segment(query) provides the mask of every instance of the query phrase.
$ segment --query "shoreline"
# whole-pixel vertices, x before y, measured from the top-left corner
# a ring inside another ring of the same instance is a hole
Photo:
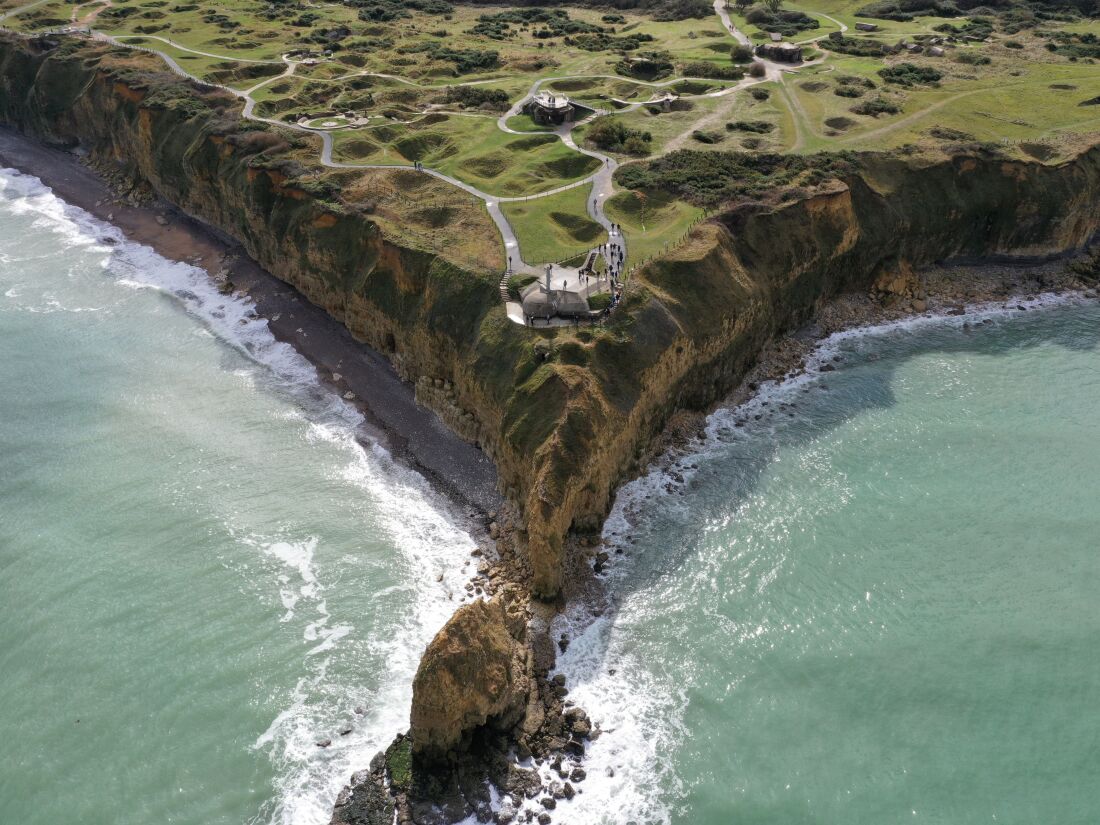
[[[131,204],[111,190],[102,176],[82,164],[76,155],[47,147],[14,132],[0,128],[0,163],[38,177],[62,199],[119,228],[129,240],[151,247],[166,258],[201,267],[215,283],[226,277],[240,295],[247,297],[277,339],[289,344],[318,369],[319,380],[357,406],[367,419],[366,431],[397,459],[427,479],[459,513],[479,544],[493,544],[486,528],[503,503],[496,489],[496,469],[485,455],[450,432],[431,410],[416,405],[412,385],[399,379],[384,355],[355,340],[345,327],[252,261],[237,244],[165,203]],[[721,409],[734,409],[762,395],[764,382],[788,380],[831,365],[807,364],[831,335],[924,316],[939,320],[972,312],[973,301],[1019,301],[1031,294],[1024,282],[1035,283],[1041,292],[1074,287],[1058,284],[1058,275],[1077,281],[1077,292],[1095,299],[1095,291],[1069,274],[1066,259],[1043,263],[1031,261],[939,266],[923,272],[905,290],[919,287],[919,294],[884,292],[841,295],[819,306],[810,324],[775,339],[758,353],[756,363],[735,390],[703,411],[678,413],[651,442],[639,474],[623,480],[614,490],[616,498],[630,484],[692,451],[692,439],[705,432],[708,421]],[[554,653],[551,635],[556,619],[574,608],[605,610],[613,582],[600,575],[616,552],[604,520],[602,541],[589,543],[570,535],[564,599],[555,605],[532,603],[546,627],[540,637],[542,655]],[[488,562],[478,562],[473,554],[480,575],[493,579]],[[498,565],[505,567],[500,545],[496,546]],[[500,530],[507,546],[513,530]],[[959,272],[972,272],[972,277],[957,279]]]
[[[674,466],[681,460],[698,454],[717,415],[726,417],[728,426],[743,427],[770,403],[771,397],[803,379],[826,376],[842,359],[830,345],[848,338],[886,334],[894,330],[953,323],[966,332],[988,324],[992,315],[1007,318],[1073,302],[1092,303],[1100,302],[1100,283],[1087,281],[1072,270],[1071,263],[1091,255],[1089,248],[1042,260],[995,258],[985,262],[955,261],[934,265],[916,273],[922,284],[920,297],[898,299],[894,295],[855,293],[839,295],[822,305],[809,323],[766,344],[754,365],[732,392],[703,411],[682,413],[653,444],[643,469],[618,487],[616,495],[649,476],[663,477],[662,490],[670,483],[677,489],[683,482]],[[613,551],[616,540],[609,540],[606,529],[616,511],[614,505],[605,523],[599,550]],[[594,583],[601,588],[611,580],[595,571]],[[589,589],[570,596],[580,602],[593,593]]]
[[[434,412],[415,403],[413,386],[399,377],[386,357],[355,339],[345,327],[290,286],[271,275],[248,256],[239,244],[165,202],[135,203],[115,193],[100,174],[83,164],[76,154],[47,146],[5,127],[0,127],[0,165],[37,177],[61,199],[120,229],[129,241],[148,246],[167,259],[199,267],[216,283],[222,277],[231,283],[235,294],[247,298],[277,340],[289,344],[316,368],[319,381],[357,407],[364,416],[365,435],[429,481],[480,544],[487,538],[491,514],[501,509],[503,500],[497,489],[497,468],[488,456],[447,429]]]

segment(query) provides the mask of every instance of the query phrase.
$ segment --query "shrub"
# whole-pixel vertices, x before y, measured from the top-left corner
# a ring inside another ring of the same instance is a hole
[[[850,170],[854,156],[847,154],[788,155],[772,153],[751,154],[743,152],[720,151],[679,150],[647,162],[626,164],[615,172],[616,183],[625,188],[674,195],[699,206],[715,205],[738,197],[758,195],[767,191],[787,187],[795,183],[817,184]]]
[[[766,70],[764,64],[755,60],[749,68],[748,72],[751,77],[756,78],[763,78],[766,74]]]
[[[753,59],[753,51],[750,45],[737,44],[730,49],[730,59],[735,63],[750,63]]]
[[[658,79],[670,75],[673,69],[669,54],[662,52],[644,52],[635,57],[625,58],[614,65],[615,69],[621,74],[647,80]]]
[[[835,78],[837,83],[845,85],[860,86],[868,89],[872,89],[876,88],[875,83],[868,78],[855,75],[840,75]]]
[[[800,11],[771,11],[761,8],[755,8],[746,15],[746,20],[761,29],[771,32],[776,32],[787,38],[795,37],[800,32],[812,30],[818,28],[818,23],[816,19]]]
[[[508,95],[505,91],[498,89],[489,89],[477,86],[449,86],[446,91],[445,102],[450,103],[456,103],[466,108],[477,108],[483,106],[503,111],[508,108],[510,100]]]
[[[850,109],[855,114],[877,117],[883,114],[896,114],[900,111],[900,107],[890,101],[880,97],[871,100],[865,101]]]
[[[757,87],[750,90],[750,93],[753,98],[758,101],[767,101],[770,97],[770,90]]]
[[[724,66],[708,61],[694,61],[683,65],[682,74],[686,77],[700,77],[730,80],[740,80],[745,74],[744,69],[738,66]]]
[[[596,119],[588,129],[585,136],[587,140],[600,149],[640,155],[648,153],[652,137],[650,133],[629,128],[618,119],[604,116]]]
[[[818,42],[822,47],[834,52],[856,56],[879,57],[885,53],[886,47],[884,43],[873,39],[855,38],[846,37],[834,31],[829,37],[823,39]]]
[[[955,57],[955,61],[962,64],[971,65],[987,65],[992,62],[991,58],[978,52],[970,51],[959,51]]]
[[[775,129],[774,124],[766,121],[741,121],[727,122],[725,128],[730,131],[737,131],[761,134],[769,133]]]
[[[839,85],[834,90],[835,95],[847,98],[855,98],[862,97],[864,93],[864,89],[858,87],[846,85]]]
[[[903,86],[924,85],[937,85],[943,74],[933,68],[921,66],[905,62],[879,70],[878,74],[883,78],[885,82]]]
[[[715,132],[700,130],[696,130],[692,132],[692,138],[698,142],[706,144],[712,144],[717,143],[723,140],[723,136]]]

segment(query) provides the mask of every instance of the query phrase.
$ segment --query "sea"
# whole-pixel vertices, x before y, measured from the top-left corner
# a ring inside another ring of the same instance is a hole
[[[837,335],[821,343],[804,376],[766,386],[748,405],[715,411],[699,439],[621,490],[603,536],[613,560],[602,577],[607,603],[569,606],[555,627],[571,639],[557,667],[601,731],[582,763],[588,777],[549,813],[563,825],[858,825],[862,823],[1094,823],[1100,820],[1100,505],[1100,307],[1070,296],[1045,296],[948,318],[932,316]],[[364,436],[360,414],[319,383],[312,367],[273,335],[245,300],[217,293],[202,270],[167,260],[57,197],[32,176],[0,169],[0,824],[324,825],[346,779],[407,725],[412,679],[421,651],[461,599],[475,542],[429,485]]]

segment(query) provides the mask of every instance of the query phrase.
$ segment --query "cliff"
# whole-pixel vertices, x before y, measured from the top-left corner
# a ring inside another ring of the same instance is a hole
[[[493,226],[477,201],[438,182],[399,171],[331,171],[316,166],[317,147],[306,138],[239,119],[239,101],[221,90],[197,87],[164,72],[156,59],[82,41],[34,42],[0,36],[0,121],[54,144],[81,148],[96,166],[141,185],[239,241],[253,258],[345,324],[358,338],[390,356],[402,375],[418,383],[418,397],[441,408],[444,418],[495,459],[504,492],[524,516],[516,541],[533,593],[550,599],[560,593],[567,533],[598,531],[617,486],[641,468],[652,441],[678,409],[705,409],[737,384],[768,339],[809,319],[821,302],[841,292],[907,279],[913,268],[956,256],[1044,256],[1082,247],[1100,228],[1100,147],[1058,166],[1011,161],[980,153],[951,157],[858,156],[843,175],[792,201],[735,205],[695,228],[685,244],[635,274],[623,305],[605,328],[533,331],[508,322],[496,294],[502,256]],[[418,209],[416,199],[446,207]],[[488,248],[471,244],[470,238],[490,239]]]

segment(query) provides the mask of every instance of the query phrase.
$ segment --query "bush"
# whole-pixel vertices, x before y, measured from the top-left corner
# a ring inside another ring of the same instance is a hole
[[[971,65],[987,65],[992,62],[991,58],[978,52],[972,51],[959,51],[955,57],[955,61],[962,64]]]
[[[752,78],[763,78],[766,74],[766,70],[764,64],[755,60],[749,68],[748,73]]]
[[[597,118],[588,129],[585,136],[586,140],[601,149],[639,155],[648,154],[652,137],[650,133],[629,128],[618,119],[606,116]]]
[[[838,75],[835,79],[837,83],[844,85],[861,86],[867,89],[873,89],[877,87],[874,82],[868,78],[854,75]]]
[[[919,16],[959,17],[965,13],[951,0],[879,0],[856,10],[857,16],[908,22]]]
[[[1017,41],[1012,40],[1008,40],[1003,43],[1004,47],[1006,48],[1019,50],[1024,48],[1023,44]]]
[[[855,56],[880,57],[885,53],[886,45],[879,41],[872,39],[846,37],[834,31],[829,37],[817,41],[822,47],[834,52]]]
[[[753,98],[758,101],[767,101],[770,97],[770,90],[757,87],[750,90],[750,93]]]
[[[878,74],[882,77],[885,82],[903,86],[924,85],[937,85],[943,74],[932,68],[921,66],[905,62],[879,70]]]
[[[847,85],[839,85],[834,90],[835,95],[847,98],[858,98],[863,96],[864,92],[863,88]]]
[[[739,197],[759,195],[770,190],[785,188],[795,183],[810,185],[820,183],[850,170],[854,155],[844,154],[784,155],[773,153],[756,154],[728,151],[679,150],[647,162],[626,164],[615,172],[616,183],[624,188],[673,195],[699,206],[713,206]]]
[[[896,114],[900,112],[900,107],[890,101],[880,97],[871,100],[865,101],[850,109],[855,114],[877,117],[883,114]]]
[[[686,77],[699,77],[729,80],[740,80],[745,74],[744,69],[738,66],[724,66],[708,61],[694,61],[683,65],[682,74]]]
[[[562,9],[523,8],[509,10],[497,13],[480,15],[469,33],[482,35],[493,39],[502,40],[510,36],[512,25],[537,27],[533,32],[533,36],[540,39],[545,39],[588,32],[600,32],[605,31],[601,27],[587,22],[570,18],[568,12]]]
[[[753,59],[753,51],[751,46],[739,44],[732,47],[730,51],[730,58],[735,63],[750,63]]]
[[[510,99],[505,91],[498,89],[492,89],[476,86],[451,86],[446,89],[445,103],[456,103],[465,108],[476,108],[484,106],[501,111],[505,110],[509,107]]]
[[[761,8],[757,8],[750,11],[746,16],[746,20],[761,29],[770,32],[776,32],[787,38],[792,38],[801,32],[815,29],[819,26],[816,19],[799,11],[778,11],[774,12]]]
[[[451,62],[455,65],[455,74],[465,74],[490,70],[496,68],[500,65],[499,52],[469,49],[453,49],[438,42],[434,41],[422,44],[412,50],[426,51],[432,59]]]
[[[698,142],[706,144],[714,144],[723,140],[723,136],[715,132],[699,130],[692,131],[692,138]]]
[[[621,74],[651,81],[668,76],[672,73],[673,65],[668,54],[663,52],[644,52],[635,57],[625,58],[615,64],[615,70]]]
[[[359,0],[348,4],[358,7],[358,17],[365,22],[387,22],[410,16],[410,10],[421,11],[430,14],[444,15],[453,12],[453,6],[444,0]]]
[[[742,121],[727,122],[725,128],[730,131],[737,131],[761,134],[769,133],[775,129],[774,124],[766,121]]]

